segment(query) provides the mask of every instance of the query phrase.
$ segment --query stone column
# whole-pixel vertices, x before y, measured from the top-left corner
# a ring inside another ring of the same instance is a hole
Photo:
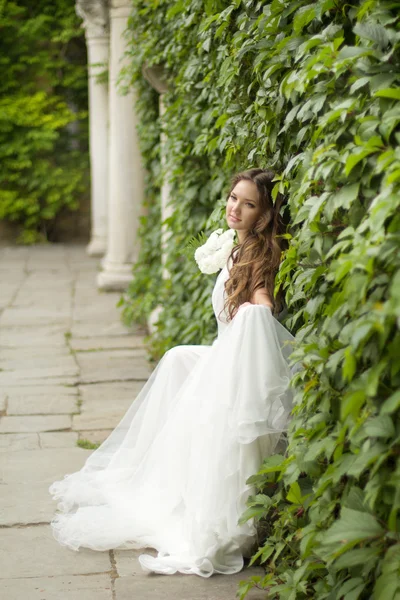
[[[166,136],[163,125],[163,116],[165,111],[164,96],[168,89],[166,79],[166,73],[163,67],[159,65],[153,65],[151,68],[145,65],[142,70],[144,76],[150,84],[159,94],[159,113],[161,122],[160,151],[162,174],[161,201],[161,245],[160,249],[162,268],[162,275],[165,280],[169,277],[169,273],[165,266],[166,260],[166,247],[170,233],[164,221],[172,214],[172,208],[170,203],[171,197],[171,188],[168,176],[167,158],[166,151]],[[162,306],[156,306],[150,314],[147,323],[149,331],[152,335],[156,329],[155,325],[162,311]]]
[[[107,83],[98,82],[97,78],[100,73],[108,68],[109,42],[109,31],[108,8],[106,0],[77,0],[76,7],[76,12],[83,20],[83,25],[85,29],[88,57],[89,89],[89,140],[91,175],[91,238],[86,252],[92,256],[100,256],[105,254],[107,246],[107,201],[108,179],[108,87]]]
[[[166,257],[166,246],[170,233],[164,222],[172,213],[172,208],[170,204],[171,196],[171,188],[168,176],[168,172],[166,150],[166,136],[163,126],[163,116],[165,111],[164,98],[164,94],[168,91],[167,80],[167,76],[165,70],[162,66],[158,65],[149,66],[145,65],[142,69],[143,75],[150,84],[159,94],[159,112],[161,123],[160,151],[162,174],[161,203],[161,246],[160,250],[163,269],[163,276],[166,280],[169,276],[168,272],[165,267]]]
[[[166,248],[170,233],[166,224],[165,225],[165,220],[171,216],[173,211],[170,203],[171,199],[171,187],[168,176],[166,153],[165,147],[166,147],[165,141],[166,136],[162,126],[161,135],[161,147],[160,151],[161,155],[161,164],[163,176],[161,192],[161,258],[163,270],[162,273],[164,279],[169,278],[169,273],[165,266],[166,260]],[[161,93],[159,99],[159,109],[161,121],[165,111],[165,107],[163,99],[164,93]]]
[[[124,56],[125,46],[123,34],[127,26],[127,20],[130,13],[130,0],[112,0],[110,12],[110,58],[109,81],[109,176],[108,199],[108,232],[107,253],[102,262],[103,270],[99,273],[97,281],[100,289],[111,290],[124,290],[132,279],[132,265],[137,258],[138,246],[137,233],[144,195],[144,174],[136,129],[137,119],[135,112],[135,93],[131,90],[125,95],[121,95],[117,88],[118,75],[126,60]]]

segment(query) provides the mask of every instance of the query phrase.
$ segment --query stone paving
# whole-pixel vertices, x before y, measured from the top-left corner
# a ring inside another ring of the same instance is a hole
[[[119,309],[115,307],[121,294],[98,292],[95,282],[99,261],[86,256],[84,246],[50,245],[44,247],[0,247],[0,598],[11,600],[235,600],[238,582],[257,572],[254,568],[232,576],[214,576],[209,579],[183,575],[167,576],[147,574],[140,568],[135,551],[97,552],[85,549],[75,552],[61,546],[53,539],[49,524],[56,506],[47,491],[50,483],[80,468],[92,451],[78,446],[86,441],[101,443],[116,425],[143,385],[151,370],[143,346],[143,331],[121,325]],[[254,591],[247,600],[263,600],[266,593]]]

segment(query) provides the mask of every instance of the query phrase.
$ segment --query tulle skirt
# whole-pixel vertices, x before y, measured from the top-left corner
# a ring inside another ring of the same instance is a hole
[[[59,503],[52,525],[54,535],[59,542],[75,550],[83,546],[99,551],[118,548],[155,548],[159,554],[155,557],[143,553],[138,559],[145,570],[169,574],[178,572],[208,577],[214,573],[231,574],[242,570],[244,557],[254,543],[256,531],[253,520],[239,526],[238,519],[246,508],[246,500],[253,491],[246,481],[258,468],[263,458],[273,453],[286,427],[292,403],[292,392],[289,386],[291,374],[287,359],[294,337],[275,320],[267,307],[249,306],[241,311],[211,346],[177,346],[166,353],[142,390],[116,428],[102,445],[90,455],[82,469],[51,485],[50,492]]]

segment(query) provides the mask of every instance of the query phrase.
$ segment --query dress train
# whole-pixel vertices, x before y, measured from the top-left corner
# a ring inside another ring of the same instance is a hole
[[[256,531],[253,520],[238,526],[238,519],[246,508],[246,500],[253,491],[245,482],[258,468],[263,458],[273,453],[286,428],[292,404],[292,392],[288,386],[293,370],[289,366],[288,358],[293,348],[294,337],[273,317],[270,308],[256,305],[244,306],[229,324],[223,316],[223,284],[228,275],[226,267],[218,277],[213,294],[213,304],[219,327],[218,337],[211,346],[177,346],[165,354],[140,393],[118,425],[103,444],[90,455],[82,469],[51,485],[50,492],[58,502],[59,511],[52,521],[53,534],[59,542],[75,550],[82,546],[101,551],[116,548],[156,548],[158,557],[142,554],[138,559],[145,570],[168,574],[179,572],[207,577],[215,573],[233,574],[243,568],[243,557],[253,545]]]

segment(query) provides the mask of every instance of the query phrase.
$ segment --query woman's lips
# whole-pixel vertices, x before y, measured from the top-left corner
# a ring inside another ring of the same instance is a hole
[[[234,215],[230,214],[229,216],[232,220],[236,222],[240,222],[240,219],[236,218]]]

